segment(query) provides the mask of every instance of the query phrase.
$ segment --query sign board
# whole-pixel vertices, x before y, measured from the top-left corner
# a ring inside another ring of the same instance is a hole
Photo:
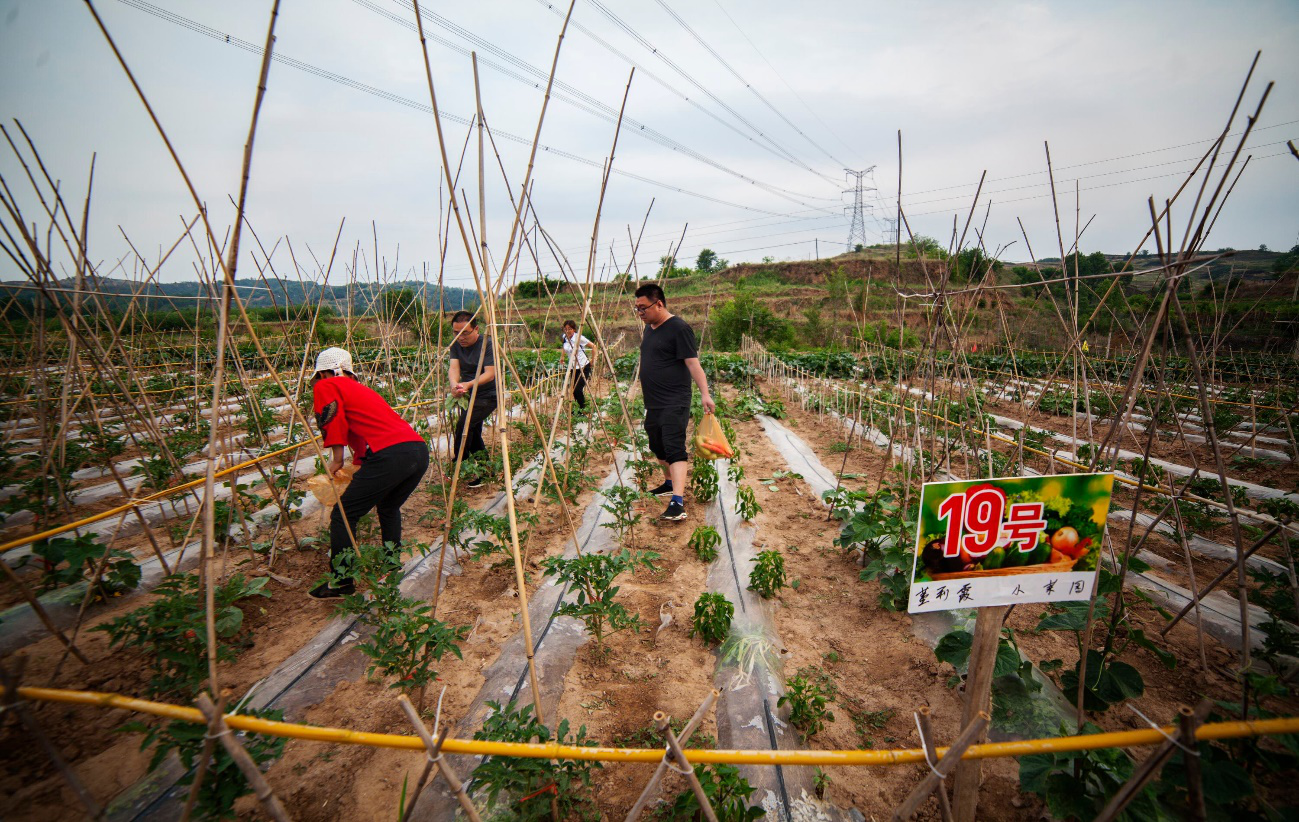
[[[1085,600],[1091,596],[1111,498],[1113,473],[1097,473],[929,483],[922,488],[909,606],[910,613],[1022,603]]]

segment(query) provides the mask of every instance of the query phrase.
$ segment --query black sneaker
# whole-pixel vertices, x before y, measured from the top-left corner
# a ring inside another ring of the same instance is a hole
[[[309,596],[318,600],[325,600],[338,599],[348,596],[353,595],[355,591],[354,583],[349,581],[336,588],[329,585],[329,583],[323,583],[309,592]]]
[[[466,478],[465,483],[465,487],[473,489],[483,487],[486,483],[485,477],[477,476]]]
[[[673,487],[671,481],[665,481],[664,483],[650,491],[649,494],[657,496],[670,496],[673,491]]]
[[[681,521],[687,518],[685,510],[682,504],[674,502],[670,502],[666,510],[659,518],[660,521]]]

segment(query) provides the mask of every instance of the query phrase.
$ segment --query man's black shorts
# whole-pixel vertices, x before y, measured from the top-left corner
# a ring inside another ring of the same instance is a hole
[[[686,437],[690,416],[690,410],[688,406],[669,408],[647,409],[644,424],[644,428],[648,436],[650,450],[657,458],[670,464],[689,460],[689,454],[686,448]]]

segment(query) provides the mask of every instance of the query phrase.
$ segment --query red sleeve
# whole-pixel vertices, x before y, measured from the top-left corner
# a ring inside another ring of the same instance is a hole
[[[349,443],[349,431],[341,393],[329,378],[316,384],[313,389],[313,404],[317,425],[323,436],[323,447],[339,446]]]

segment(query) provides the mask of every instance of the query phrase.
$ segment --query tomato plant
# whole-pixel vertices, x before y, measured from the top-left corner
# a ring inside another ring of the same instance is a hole
[[[472,771],[472,778],[484,786],[488,809],[493,809],[504,818],[531,822],[552,819],[551,796],[557,802],[560,819],[591,818],[596,814],[591,792],[593,771],[602,767],[601,762],[590,760],[549,760],[514,757],[487,757]],[[518,708],[513,701],[503,708],[499,703],[488,701],[492,712],[473,739],[502,742],[545,743],[552,741],[551,731],[535,717],[531,703]],[[584,747],[595,746],[595,742],[587,740],[585,725],[571,735],[569,721],[561,718],[552,737],[557,744]]]
[[[112,647],[139,651],[152,661],[153,671],[146,688],[148,694],[155,697],[174,696],[186,701],[194,698],[208,674],[205,622],[204,590],[196,574],[179,574],[163,580],[153,591],[158,595],[149,604],[93,628],[108,633]],[[242,628],[244,613],[235,603],[252,596],[271,596],[265,589],[268,578],[247,579],[241,574],[235,574],[214,588],[216,652],[218,661],[231,661],[237,656],[232,641]]]
[[[575,602],[562,602],[556,610],[557,614],[580,619],[585,625],[588,633],[595,638],[598,653],[607,653],[604,642],[608,635],[624,630],[639,632],[641,625],[639,615],[630,613],[615,597],[620,589],[614,583],[619,575],[638,566],[654,569],[653,561],[659,557],[658,553],[647,551],[633,551],[626,548],[609,554],[587,553],[571,558],[552,556],[541,561],[546,574],[556,577],[557,581],[576,589],[577,595]]]

